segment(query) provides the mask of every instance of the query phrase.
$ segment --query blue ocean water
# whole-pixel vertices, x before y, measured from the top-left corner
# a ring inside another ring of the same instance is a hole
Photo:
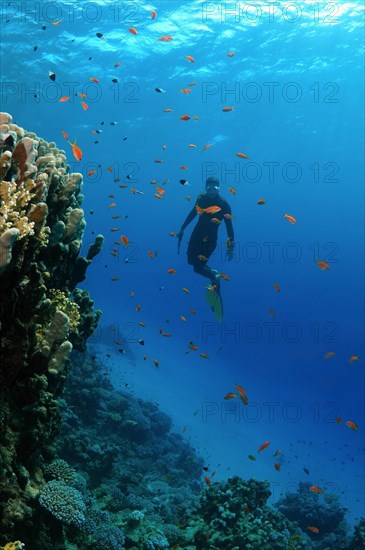
[[[270,480],[273,502],[283,493],[294,490],[299,481],[308,481],[342,497],[351,524],[364,512],[364,346],[363,75],[363,6],[359,3],[267,3],[169,2],[2,2],[2,109],[12,114],[15,123],[66,150],[71,170],[83,173],[84,208],[87,224],[84,240],[85,252],[97,233],[105,235],[104,252],[96,258],[84,284],[104,315],[89,345],[110,372],[115,385],[157,402],[174,418],[175,425],[217,471],[218,481],[232,474]],[[176,234],[210,175],[221,179],[221,195],[231,203],[235,236],[234,261],[225,261],[225,226],[219,228],[219,244],[208,264],[229,276],[221,282],[225,319],[218,323],[205,301],[206,280],[194,273],[186,260],[186,246],[196,219],[185,232],[178,256]],[[238,399],[224,400],[225,393],[235,391],[235,383],[244,386],[250,403],[245,407]],[[76,161],[62,131],[83,150],[82,162]],[[255,463],[247,459],[265,440],[271,442]],[[129,247],[118,243],[122,234],[129,238]],[[155,196],[157,186],[166,191],[161,200]],[[320,270],[316,261],[326,261],[330,269]],[[357,423],[357,432],[346,427],[347,420]],[[298,220],[294,225],[283,217],[286,212]],[[273,468],[276,459],[282,465],[279,473]],[[157,40],[166,35],[174,38],[168,42]],[[248,160],[237,157],[236,152],[246,153]],[[191,341],[199,348],[195,351],[188,348]],[[172,336],[162,337],[160,328]]]

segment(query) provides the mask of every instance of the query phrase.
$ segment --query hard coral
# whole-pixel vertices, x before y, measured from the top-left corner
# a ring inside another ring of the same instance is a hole
[[[0,420],[5,416],[5,424],[0,425],[2,440],[0,451],[0,476],[2,480],[0,494],[0,545],[19,537],[31,548],[49,550],[48,533],[43,540],[39,535],[42,525],[39,509],[35,504],[34,494],[39,490],[36,473],[43,464],[51,460],[54,452],[53,441],[60,425],[58,397],[62,390],[70,368],[69,356],[72,346],[78,350],[85,349],[86,341],[95,328],[101,312],[94,312],[92,301],[85,290],[77,294],[75,288],[80,281],[85,279],[86,270],[93,259],[80,257],[81,241],[85,224],[81,208],[82,174],[69,174],[65,152],[34,134],[14,125],[10,113],[0,113],[0,404]],[[52,304],[52,290],[63,292],[66,298],[58,294],[59,307]],[[91,257],[101,250],[102,241],[100,237]],[[58,529],[57,543],[63,540],[62,530]],[[75,290],[75,300],[69,298]]]
[[[4,545],[6,546],[0,546],[0,550],[21,550],[24,548],[24,544],[19,541],[14,541],[16,542],[9,542]]]
[[[48,464],[44,467],[44,471],[46,478],[51,480],[54,479],[59,481],[63,481],[70,486],[74,486],[77,480],[77,473],[65,460],[61,459],[57,459]]]
[[[81,526],[85,519],[85,515],[86,507],[81,493],[76,489],[68,485],[62,481],[54,480],[47,483],[40,494],[39,500],[40,504],[50,512],[56,518],[63,523]]]

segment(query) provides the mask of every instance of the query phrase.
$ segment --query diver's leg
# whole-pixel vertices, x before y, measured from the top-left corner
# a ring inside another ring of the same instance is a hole
[[[188,263],[193,266],[195,272],[211,280],[211,284],[215,286],[218,292],[219,290],[220,280],[220,276],[217,270],[210,267],[205,263],[198,259],[194,259],[188,256]]]

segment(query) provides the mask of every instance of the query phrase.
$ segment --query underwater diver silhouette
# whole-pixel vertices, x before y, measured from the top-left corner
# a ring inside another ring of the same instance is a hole
[[[234,235],[231,212],[231,208],[227,201],[219,195],[220,184],[218,179],[210,176],[205,183],[206,192],[199,194],[193,208],[188,215],[177,234],[178,240],[178,252],[179,254],[180,245],[185,229],[195,217],[199,214],[198,222],[192,232],[187,249],[188,263],[193,266],[195,272],[205,277],[210,278],[212,286],[219,292],[220,282],[220,275],[218,270],[212,268],[207,265],[207,261],[216,248],[218,229],[222,219],[225,223],[228,237],[226,242],[227,248],[226,253],[226,257],[229,261],[233,259],[234,251]],[[220,207],[218,211],[213,207]]]

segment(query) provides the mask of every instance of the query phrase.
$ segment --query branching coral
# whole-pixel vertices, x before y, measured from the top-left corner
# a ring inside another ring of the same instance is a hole
[[[16,227],[19,231],[19,238],[21,239],[29,235],[34,235],[34,221],[29,221],[27,215],[27,210],[30,204],[34,194],[35,185],[33,179],[29,179],[17,185],[15,181],[4,181],[0,183],[0,234],[11,228]]]
[[[21,550],[23,549],[25,545],[19,541],[14,541],[16,542],[9,542],[4,545],[6,546],[0,546],[0,550]]]
[[[79,306],[72,300],[69,297],[66,293],[58,289],[48,289],[48,295],[56,309],[61,311],[67,315],[69,319],[70,332],[77,330],[80,319],[80,313]]]
[[[46,478],[60,481],[64,481],[68,486],[74,486],[77,480],[77,473],[65,460],[61,459],[56,459],[49,464],[44,467],[44,471]]]
[[[68,485],[62,481],[54,480],[47,483],[40,494],[39,501],[41,505],[45,508],[62,523],[81,526],[85,519],[85,515],[86,507],[81,493],[76,489]]]

